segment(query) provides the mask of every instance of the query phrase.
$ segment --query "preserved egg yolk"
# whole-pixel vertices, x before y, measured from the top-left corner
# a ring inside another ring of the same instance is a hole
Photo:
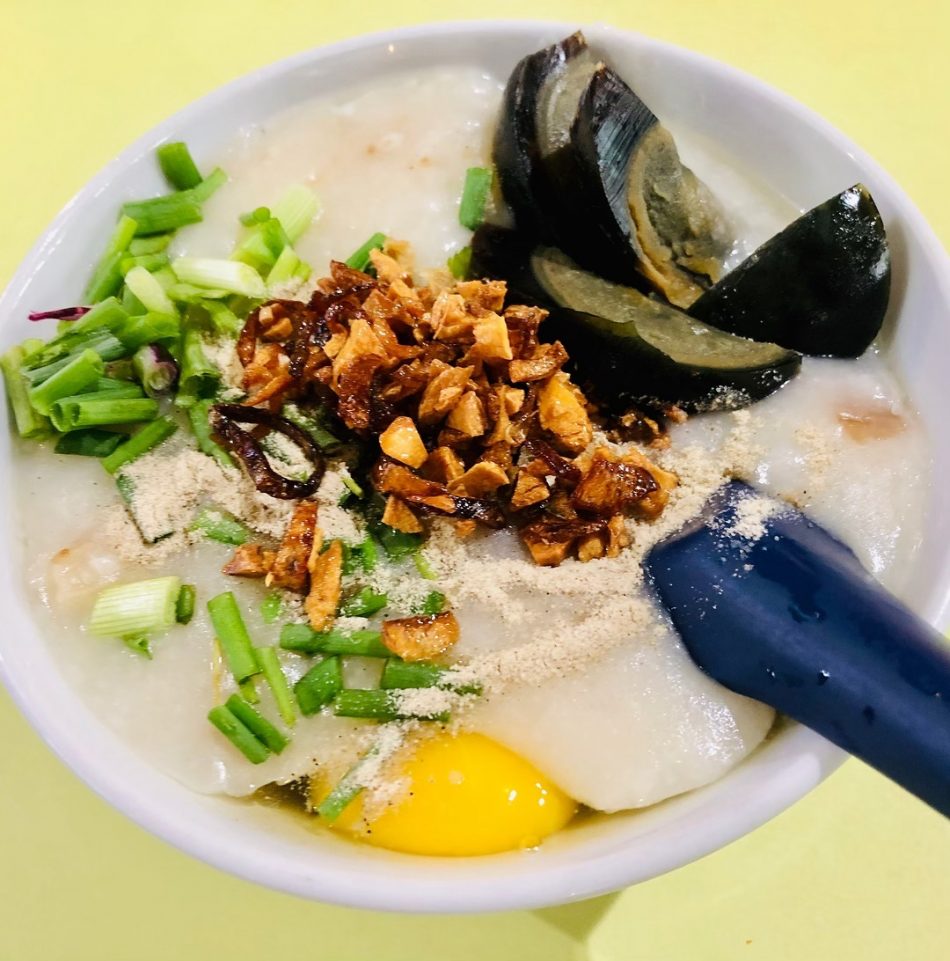
[[[392,850],[421,855],[456,856],[482,855],[536,846],[543,838],[565,826],[577,810],[577,804],[527,761],[498,743],[480,734],[464,733],[453,736],[441,735],[422,741],[412,756],[391,775],[408,781],[407,788],[389,805],[365,820],[360,797],[350,804],[333,826],[351,832],[367,843]]]

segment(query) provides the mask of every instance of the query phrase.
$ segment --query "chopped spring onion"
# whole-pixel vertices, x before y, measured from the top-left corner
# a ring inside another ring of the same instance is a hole
[[[204,534],[207,538],[222,543],[238,546],[247,542],[251,535],[247,528],[234,518],[217,510],[203,509],[188,528],[189,531],[198,531]]]
[[[290,242],[279,220],[272,218],[251,228],[246,236],[237,247],[232,256],[234,260],[242,262],[254,268],[260,275],[264,275],[273,268],[281,253],[290,246]]]
[[[121,324],[128,316],[115,297],[109,297],[95,305],[90,311],[70,324],[65,333],[76,336],[85,334],[93,330],[100,331],[104,329],[113,330]],[[57,337],[52,344],[61,338]]]
[[[163,395],[172,390],[178,379],[178,366],[168,351],[159,344],[145,344],[136,351],[132,359],[132,369],[136,378],[149,396]]]
[[[283,734],[244,700],[236,695],[231,695],[226,702],[226,706],[236,718],[275,754],[280,754],[290,741]]]
[[[320,449],[325,451],[339,446],[342,442],[325,428],[318,418],[320,414],[313,416],[305,413],[295,404],[289,403],[284,405],[280,414],[286,419],[309,434]]]
[[[288,726],[293,726],[296,721],[296,714],[293,697],[290,686],[281,667],[276,648],[271,647],[255,648],[255,654],[264,679],[270,688],[276,705],[281,717]]]
[[[291,244],[295,243],[310,226],[319,209],[319,200],[311,190],[304,186],[298,184],[290,187],[272,209],[273,217],[280,222]]]
[[[258,764],[266,760],[271,754],[270,749],[256,737],[252,731],[236,717],[226,705],[220,705],[213,708],[208,714],[208,719],[251,763]]]
[[[316,713],[324,706],[333,701],[343,687],[342,661],[338,656],[330,656],[319,662],[300,678],[294,686],[294,691],[301,713],[305,716],[310,716]]]
[[[227,174],[220,168],[215,167],[207,177],[203,178],[199,184],[187,192],[199,203],[203,203],[209,199],[214,193],[228,181]]]
[[[375,593],[370,587],[363,587],[358,593],[345,600],[341,606],[340,613],[342,617],[367,617],[373,615],[387,606],[389,597],[384,593]]]
[[[398,699],[392,690],[384,690],[348,689],[344,688],[335,697],[332,704],[333,711],[338,716],[376,719],[382,721],[390,721],[406,717],[416,717],[422,720],[446,721],[450,718],[446,712],[440,712],[429,715],[403,713],[399,710]]]
[[[365,493],[363,489],[352,477],[347,470],[341,470],[339,475],[342,482],[349,492],[360,499],[364,494]]]
[[[120,263],[120,270],[124,277],[128,276],[129,272],[135,268],[140,267],[152,273],[168,265],[169,261],[168,255],[163,252],[124,257]],[[164,291],[164,287],[156,276],[155,280]]]
[[[176,425],[169,417],[161,417],[146,425],[113,452],[103,459],[102,464],[106,471],[111,474],[116,474],[120,468],[133,461],[155,448],[178,430]]]
[[[129,380],[120,380],[115,377],[100,377],[94,384],[90,385],[87,393],[105,394],[117,401],[121,398],[145,397],[141,387]]]
[[[176,397],[176,404],[185,407],[192,406],[198,399],[208,397],[216,390],[220,381],[220,370],[209,361],[204,351],[201,333],[197,326],[189,324],[183,333],[181,345],[181,364],[178,393]]]
[[[89,630],[93,635],[107,637],[127,637],[143,634],[152,634],[169,629],[176,621],[176,601],[182,585],[181,579],[175,575],[110,586],[100,591],[95,601],[90,619]]]
[[[78,431],[66,434],[60,437],[54,448],[56,453],[104,458],[112,453],[125,439],[125,435],[93,428],[88,430]]]
[[[131,316],[116,328],[115,335],[124,346],[128,352],[132,352],[145,345],[163,341],[173,341],[180,336],[181,323],[177,313],[165,314],[151,312],[138,316]]]
[[[136,345],[126,345],[118,335],[103,330],[90,332],[83,344],[81,349],[88,349],[93,350],[106,362],[122,359],[130,354]],[[30,376],[31,380],[36,383],[46,378],[52,371],[48,373],[36,369]],[[120,332],[133,318],[129,318],[117,327]]]
[[[209,600],[207,605],[214,629],[227,664],[236,681],[240,684],[260,671],[250,638],[235,597],[232,592],[224,592]]]
[[[315,632],[307,624],[285,624],[281,631],[280,638],[280,647],[299,653],[313,654],[318,653],[376,657],[388,657],[392,653],[382,644],[380,632],[371,630],[361,630],[350,633],[334,630],[323,632]]]
[[[369,757],[378,752],[372,749],[368,754],[350,769],[321,803],[317,807],[317,812],[322,819],[328,823],[333,823],[353,800],[363,791],[363,786],[359,780],[360,770]]]
[[[139,236],[165,233],[202,220],[201,203],[193,196],[192,191],[183,191],[144,200],[129,202],[123,205],[122,213],[136,222],[135,235]]]
[[[145,200],[126,203],[122,209],[123,214],[136,221],[135,236],[163,234],[202,220],[201,205],[227,181],[227,176],[220,168],[216,169],[192,188]]]
[[[167,293],[171,286],[177,283],[177,279],[168,262],[156,269],[152,269],[153,275]]]
[[[213,401],[208,399],[198,401],[188,409],[189,422],[199,448],[202,452],[212,457],[225,467],[233,467],[234,463],[228,452],[212,439],[209,418],[209,412]]]
[[[18,434],[22,437],[31,438],[45,433],[50,427],[48,419],[37,412],[30,401],[28,384],[21,371],[21,367],[25,352],[22,346],[10,348],[0,359],[0,369],[2,373],[9,406],[12,411]]]
[[[255,680],[253,677],[237,684],[241,697],[250,704],[255,704],[259,702],[259,696],[256,689]]]
[[[94,304],[116,294],[122,283],[122,275],[120,269],[121,260],[138,229],[138,223],[130,216],[122,214],[101,258],[94,270],[84,295],[85,303]]]
[[[459,210],[459,222],[465,227],[471,230],[477,229],[483,221],[486,203],[491,189],[492,181],[492,172],[490,168],[470,167],[466,173]]]
[[[370,254],[372,250],[382,249],[385,244],[386,234],[378,232],[371,236],[368,240],[348,257],[345,262],[348,267],[365,272],[371,263]]]
[[[134,382],[135,377],[130,356],[107,363],[104,377],[98,382],[102,384],[109,380],[118,383],[129,384]],[[105,388],[97,387],[97,389],[107,389]]]
[[[43,382],[29,391],[30,402],[38,413],[49,416],[54,403],[64,398],[79,394],[95,383],[103,373],[104,365],[100,356],[92,350],[84,350],[71,359],[67,364]]]
[[[380,682],[380,688],[385,690],[394,689],[407,689],[437,686],[446,673],[445,669],[437,665],[425,662],[407,662],[397,658],[390,658],[385,662]]]
[[[121,341],[106,332],[95,331],[83,337],[75,346],[75,351],[40,367],[33,366],[33,357],[26,358],[21,369],[23,375],[32,387],[42,383],[74,360],[85,350],[94,350],[105,361],[117,360],[128,355],[129,351]]]
[[[293,279],[306,280],[311,272],[311,268],[301,260],[292,247],[288,245],[280,253],[266,277],[266,283],[269,288],[288,282]]]
[[[182,142],[171,142],[159,146],[156,151],[158,161],[162,171],[172,187],[178,190],[185,190],[195,187],[202,182],[202,178],[186,145]]]
[[[128,514],[143,540],[147,544],[153,544],[165,539],[175,533],[173,528],[155,531],[154,528],[144,523],[141,515],[136,497],[136,486],[134,480],[126,474],[119,473],[115,475],[116,488],[126,508]]]
[[[376,543],[372,537],[369,536],[356,546],[355,550],[359,555],[364,573],[372,573],[375,569],[378,558],[378,553]]]
[[[421,613],[424,615],[433,615],[441,613],[445,606],[446,599],[444,595],[438,591],[434,591],[429,593],[423,601]]]
[[[269,593],[260,606],[260,614],[262,619],[267,625],[275,622],[281,614],[283,609],[283,600],[279,592],[273,591]]]
[[[176,621],[181,624],[188,624],[191,620],[194,614],[197,593],[194,585],[188,584],[183,584],[176,600]]]
[[[125,276],[126,285],[145,307],[149,311],[159,314],[176,315],[176,308],[160,284],[147,269],[141,266],[134,266]]]
[[[271,219],[273,215],[268,207],[264,206],[259,206],[253,210],[238,216],[241,224],[248,227],[252,227]]]
[[[349,575],[355,573],[359,564],[359,559],[355,554],[353,548],[346,541],[340,541],[342,552],[342,575]]]
[[[422,578],[429,580],[433,580],[437,579],[437,575],[421,551],[417,551],[413,556],[413,560],[418,572]]]
[[[301,654],[317,654],[323,651],[323,643],[326,638],[326,632],[315,632],[309,625],[301,623],[290,623],[284,625],[281,630],[279,641],[281,648]]]
[[[227,305],[214,300],[204,300],[199,303],[208,313],[215,333],[235,338],[242,330],[244,323]]]
[[[178,257],[171,265],[179,281],[195,286],[221,290],[255,299],[265,299],[266,289],[263,279],[253,267],[241,261],[206,258]]]
[[[166,288],[166,292],[171,299],[177,303],[194,304],[204,304],[210,300],[219,301],[231,296],[230,292],[225,290],[199,287],[191,284],[178,283],[176,275],[169,269],[174,282]]]
[[[128,252],[130,256],[135,257],[161,253],[167,249],[171,242],[173,234],[168,233],[146,237],[136,237],[129,243]]]
[[[471,269],[472,249],[470,246],[465,246],[448,257],[447,267],[454,278],[458,280],[468,280]]]
[[[482,690],[481,685],[473,683],[469,684],[453,684],[449,679],[451,674],[447,669],[428,662],[407,662],[397,658],[391,658],[385,662],[380,681],[380,688],[384,690],[420,688],[425,687],[441,687],[462,694],[480,694]]]
[[[123,308],[128,314],[135,315],[145,314],[145,308],[127,285],[122,287],[121,302]]]
[[[389,560],[398,560],[418,551],[422,543],[422,538],[421,534],[415,534],[402,532],[382,523],[372,525],[372,534],[380,543]]]
[[[142,655],[151,661],[153,657],[150,644],[150,639],[148,635],[138,634],[122,638],[125,645],[134,652]]]
[[[382,644],[380,632],[371,630],[360,630],[349,633],[331,630],[327,632],[321,648],[325,653],[357,656],[378,657],[387,657],[391,652]]]
[[[68,363],[71,356],[85,349],[96,349],[93,345],[111,337],[111,329],[120,325],[127,320],[128,316],[115,299],[111,298],[99,305],[78,321],[71,324],[69,329],[34,351],[24,355],[23,368],[28,371],[49,367],[57,361]],[[109,328],[100,327],[98,321],[103,318],[104,313],[108,314]],[[85,324],[85,317],[92,317],[96,323]]]
[[[383,721],[391,721],[397,719],[398,715],[395,699],[389,691],[357,689],[343,689],[337,693],[332,704],[334,713],[338,716],[376,719]]]
[[[104,391],[95,393],[74,395],[56,401],[51,405],[50,418],[55,428],[63,433],[87,427],[122,424],[153,420],[158,414],[158,406],[155,401],[147,398],[115,398],[116,391]]]

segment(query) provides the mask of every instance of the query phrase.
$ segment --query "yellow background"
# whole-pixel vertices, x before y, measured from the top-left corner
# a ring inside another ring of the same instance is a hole
[[[270,892],[217,872],[153,839],[100,801],[57,761],[0,692],[0,961],[181,961],[313,958],[323,961],[474,961],[478,959],[637,961],[892,961],[943,961],[950,956],[950,831],[943,820],[857,762],[850,762],[808,798],[752,835],[690,867],[614,896],[567,908],[471,918],[431,918],[376,915],[315,905]],[[945,243],[950,239],[948,116],[950,5],[946,0],[711,0],[581,2],[577,0],[484,0],[476,6],[418,0],[326,4],[318,0],[124,0],[0,0],[0,285],[64,202],[115,153],[159,120],[228,79],[300,50],[370,30],[437,19],[504,16],[610,22],[690,47],[750,71],[814,107],[873,154],[910,193]]]

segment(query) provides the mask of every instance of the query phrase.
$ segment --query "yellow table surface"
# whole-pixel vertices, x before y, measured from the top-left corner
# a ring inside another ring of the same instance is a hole
[[[625,892],[565,908],[477,917],[418,917],[383,915],[320,906],[268,891],[213,870],[156,840],[106,805],[58,762],[0,691],[0,961],[196,961],[202,959],[320,958],[329,961],[463,961],[479,959],[638,961],[858,961],[945,961],[950,955],[950,832],[941,818],[855,760],[849,762],[810,796],[757,832],[690,866]],[[106,0],[0,0],[0,210],[0,284],[4,283],[60,206],[121,148],[170,113],[236,75],[304,49],[373,29],[454,17],[507,16],[610,22],[707,53],[759,76],[811,105],[873,154],[908,191],[945,243],[950,239],[950,192],[947,173],[950,4],[945,0],[683,0],[663,3],[487,0],[467,6],[420,0],[328,4],[315,0],[168,0],[152,4]]]

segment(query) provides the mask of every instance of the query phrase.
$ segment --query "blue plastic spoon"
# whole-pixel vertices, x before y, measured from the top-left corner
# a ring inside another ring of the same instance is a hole
[[[673,537],[654,548],[646,564],[656,590],[694,661],[709,675],[728,688],[773,706],[870,764],[945,815],[950,817],[950,647],[940,634],[890,594],[867,573],[850,550],[800,512],[790,508],[765,520],[765,535],[753,541],[726,533],[734,526],[738,502],[754,493],[746,485],[731,481],[712,498],[701,516]]]

